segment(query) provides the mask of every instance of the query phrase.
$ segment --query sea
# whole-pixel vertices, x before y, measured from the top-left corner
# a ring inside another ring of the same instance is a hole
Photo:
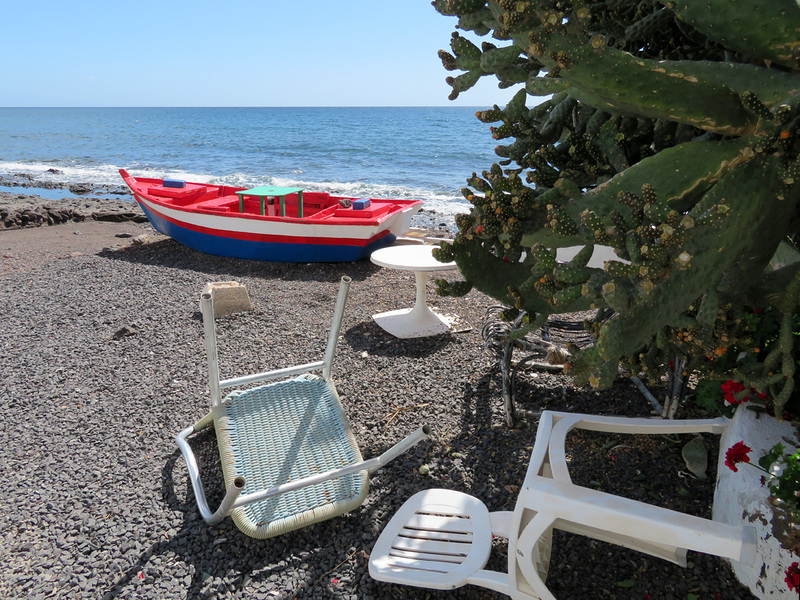
[[[122,185],[118,170],[125,167],[133,176],[168,177],[206,183],[251,187],[265,185],[296,187],[354,197],[421,199],[426,210],[450,216],[470,209],[461,192],[470,174],[488,169],[497,159],[489,127],[475,118],[476,107],[442,107],[220,108],[0,108],[0,177],[13,180],[23,173],[38,182]],[[64,196],[64,190],[35,190],[51,200]],[[14,191],[0,185],[0,191]]]

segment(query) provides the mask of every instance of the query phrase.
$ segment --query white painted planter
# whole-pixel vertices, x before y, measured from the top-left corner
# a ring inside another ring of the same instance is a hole
[[[746,464],[738,464],[738,472],[734,472],[724,464],[726,450],[741,440],[753,450],[749,455],[753,464],[778,442],[787,443],[782,438],[797,440],[797,433],[791,424],[763,414],[758,419],[756,413],[742,405],[736,412],[730,425],[721,437],[717,479],[713,508],[713,520],[735,525],[748,524],[756,527],[759,540],[755,564],[732,563],[733,570],[738,580],[749,588],[757,598],[797,600],[796,592],[789,591],[784,580],[786,571],[790,565],[799,559],[782,546],[772,533],[773,512],[768,499],[769,489],[760,483],[763,472]]]

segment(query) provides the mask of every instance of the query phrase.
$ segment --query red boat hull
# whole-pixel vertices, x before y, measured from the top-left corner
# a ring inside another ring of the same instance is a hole
[[[243,189],[192,183],[176,190],[164,187],[163,180],[134,178],[121,169],[121,174],[133,192],[137,201],[156,230],[195,250],[214,255],[256,260],[288,262],[348,262],[367,257],[375,250],[388,245],[410,228],[411,218],[423,206],[421,201],[371,199],[369,209],[361,210],[341,206],[340,198],[325,194],[305,193],[303,217],[299,217],[296,197],[286,197],[286,217],[259,214],[258,203],[251,200],[240,203],[236,192]]]

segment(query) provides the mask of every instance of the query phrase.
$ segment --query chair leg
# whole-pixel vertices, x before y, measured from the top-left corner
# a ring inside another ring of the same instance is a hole
[[[671,434],[703,432],[721,434],[730,421],[723,417],[699,420],[668,420],[641,418],[613,417],[545,411],[537,432],[537,443],[540,438],[547,441],[547,459],[555,481],[571,482],[566,461],[566,436],[574,428],[593,431],[629,434]]]
[[[210,525],[216,525],[229,514],[234,503],[240,495],[246,484],[244,477],[237,477],[228,488],[224,497],[217,510],[212,513],[207,503],[198,466],[193,453],[187,441],[187,437],[212,423],[214,417],[210,418],[213,413],[210,413],[194,425],[186,428],[176,436],[176,442],[186,461],[189,475],[198,508],[204,521]]]
[[[546,571],[547,565],[542,564],[540,544],[544,541],[550,542],[547,535],[551,535],[555,516],[544,512],[538,512],[525,527],[515,544],[509,543],[509,568],[515,589],[524,590],[523,583],[528,585],[535,596],[542,600],[557,600],[546,586],[543,576]],[[525,582],[517,581],[516,568],[518,566]],[[549,546],[547,552],[547,558],[549,563]]]

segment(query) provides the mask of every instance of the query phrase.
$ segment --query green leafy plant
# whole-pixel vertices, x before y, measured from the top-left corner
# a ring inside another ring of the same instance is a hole
[[[583,0],[433,0],[437,12],[458,18],[457,29],[492,38],[479,46],[455,31],[448,51],[439,51],[445,69],[462,72],[447,79],[454,99],[484,77],[497,77],[500,87],[521,87],[508,105],[478,112],[477,117],[490,126],[500,160],[480,175],[474,172],[463,192],[473,207],[457,221],[459,231],[452,244],[444,244],[437,257],[458,263],[464,282],[439,282],[439,293],[459,295],[474,287],[508,305],[531,314],[527,329],[539,327],[550,313],[612,307],[618,316],[595,326],[597,344],[578,353],[568,367],[576,382],[606,387],[617,375],[620,362],[658,379],[674,355],[686,358],[689,370],[732,377],[769,396],[779,415],[795,391],[798,350],[794,332],[800,303],[800,255],[797,251],[800,191],[800,8],[794,0],[686,0],[617,0],[608,3]],[[570,262],[556,260],[559,248],[582,247]],[[601,267],[588,265],[596,247],[610,256]],[[531,95],[545,98],[529,108]]]
[[[788,453],[785,445],[778,443],[769,452],[759,459],[758,463],[762,470],[769,474],[767,481],[771,495],[775,502],[781,504],[786,507],[788,511],[792,512],[796,520],[800,522],[800,452]]]
[[[705,410],[712,413],[726,413],[721,388],[722,380],[703,379],[698,382],[695,388],[695,400],[696,404]]]

